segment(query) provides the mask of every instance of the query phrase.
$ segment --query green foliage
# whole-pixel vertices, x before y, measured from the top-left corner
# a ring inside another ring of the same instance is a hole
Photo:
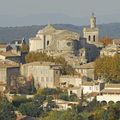
[[[104,80],[107,82],[118,83],[120,83],[120,55],[116,55],[112,57],[108,56],[104,56],[99,58],[95,61],[95,73],[97,77],[101,77],[105,79]]]
[[[22,44],[21,48],[20,49],[21,52],[29,52],[29,45],[27,44]]]
[[[7,99],[3,97],[3,98],[0,99],[0,120],[15,120],[16,118],[16,117],[13,106],[12,105]]]
[[[29,99],[28,99],[24,96],[14,96],[12,103],[15,107],[18,107],[23,103],[31,102],[33,100]]]
[[[24,103],[20,105],[19,110],[23,115],[28,115],[29,116],[36,117],[40,116],[41,113],[42,115],[43,111],[41,107],[37,105],[32,102],[27,102],[29,103]]]
[[[67,101],[75,101],[73,102],[78,101],[79,101],[78,97],[74,94],[73,94],[69,96],[68,97],[68,93],[67,92],[63,92],[59,94],[59,99],[61,99]]]
[[[82,115],[72,110],[69,110],[65,111],[53,111],[48,114],[49,115],[41,119],[44,120],[83,120],[83,119]]]
[[[73,68],[69,65],[68,65],[66,60],[62,57],[61,56],[59,57],[54,58],[51,56],[49,56],[45,53],[40,52],[34,53],[36,52],[31,52],[26,56],[25,61],[26,59],[26,63],[37,61],[46,62],[55,62],[57,64],[61,64],[63,67],[63,74],[74,74],[75,72]]]

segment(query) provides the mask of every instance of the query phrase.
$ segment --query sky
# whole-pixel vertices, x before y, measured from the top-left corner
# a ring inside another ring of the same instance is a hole
[[[39,25],[51,23],[53,24],[58,23],[72,24],[79,25],[84,25],[89,24],[89,18],[91,13],[94,12],[97,18],[97,20],[98,24],[107,23],[111,23],[120,22],[120,0],[0,0],[0,26],[18,26],[35,25]]]

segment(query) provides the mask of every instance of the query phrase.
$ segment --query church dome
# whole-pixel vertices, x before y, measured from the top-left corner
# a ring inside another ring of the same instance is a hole
[[[39,33],[46,34],[51,34],[57,31],[56,30],[51,24],[48,24],[47,26],[38,32],[39,35]]]

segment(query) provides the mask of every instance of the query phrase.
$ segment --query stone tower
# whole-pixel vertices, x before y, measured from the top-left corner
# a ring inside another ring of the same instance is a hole
[[[92,15],[90,19],[90,28],[93,28],[91,29],[96,28],[96,16],[95,18],[94,13],[92,13]]]
[[[93,12],[90,18],[90,27],[86,28],[83,29],[83,37],[86,38],[87,42],[88,43],[93,44],[97,44],[99,40],[99,30],[96,26],[96,16],[95,18],[94,14]]]

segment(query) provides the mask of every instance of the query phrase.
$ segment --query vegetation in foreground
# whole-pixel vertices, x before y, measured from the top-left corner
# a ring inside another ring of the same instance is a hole
[[[15,97],[11,104],[5,97],[2,97],[0,100],[0,120],[15,120],[16,118],[15,111],[18,111],[24,115],[28,116],[33,117],[40,120],[119,120],[120,118],[120,102],[115,103],[111,101],[108,104],[104,101],[100,103],[95,100],[97,99],[95,99],[91,102],[87,102],[87,104],[85,105],[83,104],[87,101],[85,100],[80,100],[75,96],[73,97],[72,95],[72,100],[75,101],[77,100],[80,103],[76,106],[73,106],[72,109],[69,109],[65,111],[61,111],[53,110],[53,108],[57,108],[57,105],[52,100],[56,98],[66,99],[67,97],[67,100],[71,100],[71,98],[70,97],[66,95],[66,97],[61,97],[61,96],[66,93],[64,92],[59,89],[53,89],[45,88],[47,89],[42,89],[38,90],[34,97],[35,98],[30,99],[24,98],[26,97],[15,96]],[[44,103],[47,103],[45,107],[44,104]]]

